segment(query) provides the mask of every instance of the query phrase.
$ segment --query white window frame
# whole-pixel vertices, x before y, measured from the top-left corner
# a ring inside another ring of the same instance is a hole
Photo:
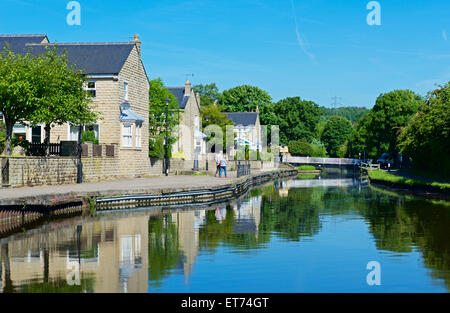
[[[138,124],[136,124],[135,129],[135,147],[140,148],[142,147],[142,125]]]
[[[122,147],[127,148],[132,148],[133,146],[133,129],[132,124],[124,124],[126,123],[122,124]],[[129,145],[125,143],[125,138],[129,138]],[[126,129],[129,128],[130,130],[129,134],[127,133],[125,133],[125,129]]]
[[[124,91],[124,100],[127,101],[128,101],[129,96],[128,93],[128,83],[126,82],[125,81],[123,85]]]
[[[91,80],[87,82],[86,87],[86,91],[94,91],[94,93],[95,95],[93,96],[90,95],[91,98],[96,98],[96,96],[97,95],[96,92],[97,91],[96,88],[96,81],[92,80]],[[89,83],[94,83],[94,87],[92,88],[93,87],[89,87]]]
[[[79,126],[69,123],[68,124],[67,123],[68,127],[67,137],[69,141],[78,141],[78,129],[77,132],[77,138],[74,140],[71,139],[71,127],[75,127],[75,128],[79,129]],[[98,130],[97,134],[97,138],[99,141],[100,144],[101,128],[100,121],[97,122],[90,125],[92,125],[97,126],[97,130]],[[89,125],[85,125],[83,128],[83,133],[86,129],[86,126],[90,126]]]

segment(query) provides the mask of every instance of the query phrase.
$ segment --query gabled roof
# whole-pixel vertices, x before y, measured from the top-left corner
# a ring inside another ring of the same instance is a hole
[[[58,50],[67,51],[68,57],[68,61],[70,65],[75,65],[77,69],[82,70],[84,74],[98,75],[103,74],[118,74],[121,70],[135,44],[131,42],[127,43],[73,43],[51,44],[33,44],[26,46],[32,48],[33,53],[43,53],[47,47],[51,48],[55,44]]]
[[[48,40],[46,34],[39,34],[35,35],[0,35],[0,46],[1,50],[8,45],[9,45],[13,53],[18,54],[25,53],[27,48],[25,44],[37,44],[41,43],[45,40]]]
[[[186,95],[185,92],[185,87],[167,87],[168,90],[172,92],[172,93],[176,98],[178,102],[180,110],[181,109],[185,109],[189,99],[189,95]]]
[[[234,122],[235,126],[252,126],[256,125],[256,122],[258,117],[258,113],[256,112],[224,112],[224,114],[227,114],[227,118],[230,119]]]
[[[44,53],[47,47],[56,46],[58,51],[67,51],[68,57],[68,61],[70,65],[75,65],[77,69],[82,70],[84,74],[89,75],[114,74],[118,74],[121,70],[131,51],[135,47],[135,42],[113,43],[48,43],[48,39],[46,35],[0,35],[0,50],[8,44],[13,52],[22,54],[30,51],[36,54]]]

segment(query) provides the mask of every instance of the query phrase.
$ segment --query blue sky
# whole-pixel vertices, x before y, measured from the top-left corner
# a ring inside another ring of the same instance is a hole
[[[195,75],[189,78],[194,84],[215,82],[221,91],[242,84],[256,85],[268,91],[275,101],[290,96],[298,96],[328,107],[335,95],[340,97],[339,102],[344,105],[372,107],[378,94],[397,89],[410,89],[423,95],[437,84],[442,84],[450,80],[450,2],[446,0],[421,1],[413,0],[381,0],[381,26],[369,26],[366,21],[368,0],[229,0],[223,1],[201,0],[182,1],[178,0],[117,1],[81,0],[81,26],[69,26],[66,22],[68,0],[0,0],[0,34],[15,34],[46,33],[51,42],[84,42],[129,41],[135,32],[139,34],[142,41],[143,61],[151,78],[160,77],[170,86],[182,86],[189,72]]]

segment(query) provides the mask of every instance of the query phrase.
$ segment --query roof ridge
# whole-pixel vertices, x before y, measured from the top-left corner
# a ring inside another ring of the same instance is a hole
[[[85,42],[83,43],[26,43],[26,45],[31,46],[42,46],[61,45],[126,45],[133,45],[136,43],[132,42],[89,42]]]
[[[8,34],[10,35],[4,35],[0,34],[0,37],[37,37],[48,36],[45,34],[22,34],[14,35]]]

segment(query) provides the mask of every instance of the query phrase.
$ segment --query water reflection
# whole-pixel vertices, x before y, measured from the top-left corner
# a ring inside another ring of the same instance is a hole
[[[173,208],[104,214],[94,218],[75,218],[46,225],[28,232],[0,240],[0,289],[4,292],[103,292],[204,291],[216,284],[221,291],[257,291],[258,287],[267,292],[288,291],[364,291],[364,273],[355,272],[355,260],[387,256],[383,261],[386,272],[395,271],[384,291],[433,291],[450,290],[450,246],[449,242],[450,210],[448,203],[427,201],[373,189],[359,178],[344,178],[277,181],[252,190],[243,197],[225,204],[193,209]],[[339,268],[346,281],[343,285],[335,286],[328,270],[336,268],[335,250],[339,252]],[[417,263],[417,254],[421,259],[416,269],[396,267],[395,263],[398,258],[409,264]],[[304,278],[309,275],[318,283],[306,285],[299,279],[299,275]],[[410,285],[402,285],[405,276],[415,277]],[[216,274],[205,274],[215,270],[219,266],[221,271]],[[315,270],[311,264],[321,264]],[[318,249],[325,243],[325,249]]]

